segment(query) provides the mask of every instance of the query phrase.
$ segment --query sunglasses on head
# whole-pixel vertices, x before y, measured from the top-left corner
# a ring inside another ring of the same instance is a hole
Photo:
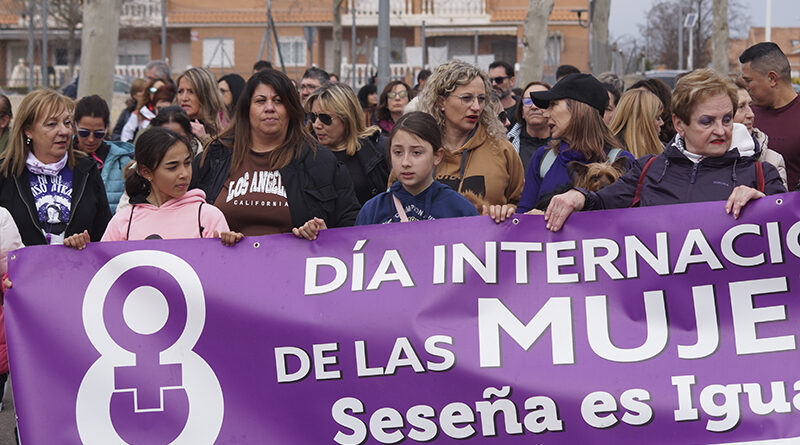
[[[96,139],[103,139],[107,133],[106,130],[97,130],[91,131],[93,130],[83,129],[79,128],[77,131],[79,137],[84,138],[86,138],[90,136],[90,134],[93,134]]]
[[[153,94],[159,89],[155,87],[151,87],[148,89],[151,94]]]
[[[328,114],[322,113],[317,114],[312,112],[313,113],[309,113],[309,119],[312,124],[316,122],[318,118],[322,123],[323,124],[327,126],[332,124],[333,120],[332,116]]]

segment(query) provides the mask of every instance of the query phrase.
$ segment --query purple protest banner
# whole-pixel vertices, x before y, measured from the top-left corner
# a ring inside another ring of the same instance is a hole
[[[800,356],[797,350],[800,307],[800,197],[786,193],[749,204],[738,221],[727,215],[721,202],[573,214],[559,234],[546,231],[541,217],[523,216],[498,225],[483,217],[327,230],[313,243],[289,235],[249,238],[228,249],[215,240],[192,240],[92,243],[84,252],[55,247],[32,247],[13,253],[9,262],[13,288],[6,297],[6,325],[20,431],[24,444],[241,444],[482,443],[601,443],[696,444],[758,442],[800,436]]]

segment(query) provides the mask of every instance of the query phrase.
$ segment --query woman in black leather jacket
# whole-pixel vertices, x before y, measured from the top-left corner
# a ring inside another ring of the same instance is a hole
[[[218,207],[225,215],[231,230],[248,236],[290,232],[308,239],[315,239],[319,230],[329,227],[353,226],[360,206],[356,198],[348,172],[329,150],[319,147],[303,125],[305,116],[297,92],[286,75],[274,70],[266,70],[255,74],[249,79],[234,110],[234,123],[194,161],[191,188],[200,188],[205,191],[207,201]]]
[[[358,200],[362,205],[371,198],[385,191],[389,175],[389,167],[386,161],[385,138],[378,127],[366,127],[364,116],[356,96],[350,87],[340,82],[324,86],[314,91],[306,100],[305,109],[308,119],[307,125],[310,132],[315,135],[321,144],[331,150],[339,161],[346,166],[350,174]]]

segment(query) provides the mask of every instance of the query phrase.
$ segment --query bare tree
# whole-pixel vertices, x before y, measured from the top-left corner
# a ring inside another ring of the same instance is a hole
[[[712,0],[657,0],[648,12],[646,25],[640,26],[640,33],[649,42],[647,57],[656,64],[660,64],[670,68],[676,68],[678,64],[678,35],[679,17],[684,17],[691,12],[698,12],[697,26],[694,32],[694,67],[704,67],[710,65],[712,52],[711,43],[713,13]],[[749,19],[744,12],[744,8],[741,0],[728,0],[728,6],[727,17],[730,28],[737,35],[746,34]],[[683,36],[685,49],[690,44],[688,33],[684,31]],[[727,61],[727,51],[724,56]]]
[[[728,51],[729,30],[727,17],[728,13],[728,0],[713,0],[712,51],[712,65],[715,70],[722,74],[727,75],[729,70]]]
[[[75,59],[75,52],[77,41],[76,32],[78,25],[83,21],[82,4],[82,0],[48,0],[48,14],[59,26],[63,26],[67,31],[67,54],[68,76],[70,79],[74,75]]]
[[[602,73],[610,70],[611,56],[609,49],[609,21],[611,0],[594,0],[591,28],[592,35],[593,57],[593,62],[592,71],[596,74]]]
[[[522,85],[534,80],[541,80],[543,75],[543,63],[546,56],[546,44],[548,33],[548,20],[553,8],[554,0],[530,0],[529,6],[524,24],[523,51],[519,80]]]
[[[341,6],[344,0],[332,0],[333,14],[332,34],[333,42],[333,67],[332,74],[336,74],[337,78],[341,78],[342,43]]]
[[[112,100],[115,63],[117,51],[120,20],[122,9],[122,0],[83,0],[83,9],[84,27],[82,37],[81,72],[78,89],[78,98],[93,94],[98,94],[110,104]]]

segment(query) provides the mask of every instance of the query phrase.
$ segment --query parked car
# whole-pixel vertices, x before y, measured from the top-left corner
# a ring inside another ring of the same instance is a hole
[[[655,78],[660,80],[664,82],[672,89],[674,89],[677,79],[679,75],[689,72],[685,70],[651,70],[645,72],[645,78]]]
[[[114,75],[113,90],[114,93],[118,93],[129,94],[130,90],[131,82],[126,76],[118,75]],[[73,99],[77,99],[77,94],[79,75],[76,75],[70,82],[62,86],[59,90],[64,95]]]

